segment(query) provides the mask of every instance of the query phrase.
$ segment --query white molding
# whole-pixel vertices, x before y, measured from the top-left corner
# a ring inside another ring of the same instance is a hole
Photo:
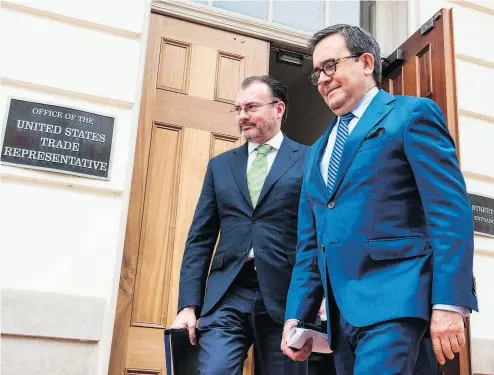
[[[477,255],[481,255],[490,257],[494,257],[494,252],[493,250],[481,249],[477,249],[477,247],[474,251],[474,254]],[[475,235],[478,236],[483,236],[481,235],[476,233]]]
[[[98,343],[73,340],[15,336],[6,335],[1,338],[2,342],[2,359],[1,370],[3,374],[16,375],[32,374],[41,375],[68,374],[103,374],[107,373],[107,369],[97,369],[96,365],[99,353]]]
[[[494,350],[494,340],[492,339],[481,338],[473,337],[471,345],[472,349],[472,370],[475,375],[492,374],[494,373],[494,358],[492,354]],[[488,295],[484,297],[489,298]]]
[[[275,42],[284,46],[295,48],[300,51],[305,51],[307,42],[312,35],[312,33],[284,26],[272,24],[265,21],[245,16],[232,12],[195,3],[187,3],[182,1],[166,0],[153,0],[152,7],[153,12],[174,17],[225,30],[239,33],[271,42]]]
[[[407,2],[396,0],[391,1],[376,1],[375,4],[376,9],[375,14],[376,39],[381,49],[381,55],[384,57],[388,56],[396,50],[409,37],[408,32],[408,13]]]
[[[454,0],[448,0],[450,3],[456,5],[471,9],[483,13],[494,15],[494,7],[490,6],[487,5],[487,1],[480,1],[474,2],[476,1]]]
[[[77,100],[82,100],[91,103],[98,103],[104,105],[126,109],[130,109],[133,107],[134,103],[130,101],[126,101],[99,96],[91,94],[83,93],[76,91],[59,88],[42,84],[38,84],[26,81],[22,81],[0,76],[0,84],[3,85],[11,86],[32,91],[37,91],[53,95],[58,95]]]
[[[469,171],[464,169],[462,169],[462,174],[466,177],[468,177],[478,181],[489,182],[491,183],[494,182],[494,176],[487,175]]]
[[[330,26],[330,11],[329,0],[325,0],[324,3],[324,27],[326,27]]]
[[[462,116],[469,117],[477,119],[481,121],[487,122],[491,124],[494,124],[494,117],[480,113],[467,110],[463,109],[459,108],[461,109],[458,109],[458,114]]]
[[[40,170],[14,167],[14,166],[2,164],[0,168],[0,180],[5,183],[10,183],[33,184],[39,186],[48,186],[54,188],[76,189],[81,192],[85,191],[91,194],[110,196],[120,196],[124,191],[116,184],[109,183],[105,181],[75,177],[73,176]]]
[[[2,0],[1,4],[4,9],[6,9],[23,13],[27,13],[35,16],[47,18],[51,20],[62,22],[75,26],[94,30],[124,38],[133,39],[139,39],[141,34],[141,33],[131,31],[112,26],[105,25],[90,21],[73,17],[66,15],[45,10],[17,3],[10,1]]]
[[[458,53],[456,54],[455,55],[456,59],[464,61],[473,64],[479,65],[486,68],[490,69],[494,69],[494,61],[484,60],[486,59],[481,59],[468,55]]]
[[[268,10],[267,19],[268,23],[272,23],[273,21],[273,17],[274,1],[276,0],[268,0]]]
[[[409,37],[415,33],[421,26],[420,19],[420,2],[416,1],[407,1],[407,37]]]
[[[98,342],[101,338],[105,307],[105,300],[101,298],[78,295],[67,295],[33,290],[11,289],[1,289],[1,300],[2,320],[1,333],[16,336],[41,337],[92,342]]]
[[[132,121],[130,122],[132,129],[129,136],[128,147],[129,154],[126,169],[124,187],[121,197],[121,213],[117,239],[115,258],[113,269],[108,271],[113,273],[111,294],[107,303],[107,311],[103,325],[102,340],[99,345],[100,349],[100,354],[98,358],[98,369],[97,374],[104,374],[108,373],[112,345],[113,331],[119,291],[120,280],[126,234],[127,222],[129,211],[130,197],[132,184],[138,128],[141,110],[141,103],[143,100],[143,94],[144,76],[146,64],[146,53],[149,36],[149,30],[151,11],[151,4],[152,0],[140,0],[146,2],[145,9],[142,15],[142,32],[140,42],[140,48],[139,65],[137,79],[138,83],[135,88],[135,100],[131,112]]]

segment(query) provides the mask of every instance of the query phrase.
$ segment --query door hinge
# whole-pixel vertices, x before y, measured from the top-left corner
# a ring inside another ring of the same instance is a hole
[[[422,25],[420,29],[421,35],[424,35],[434,28],[434,17],[432,17]]]
[[[435,15],[423,24],[420,29],[421,35],[424,35],[434,28],[434,22],[438,20],[442,15],[441,11],[438,11]]]
[[[383,59],[383,61],[382,70],[384,75],[388,74],[392,72],[399,67],[405,63],[405,55],[404,50],[401,49],[397,49],[391,54],[386,58]]]

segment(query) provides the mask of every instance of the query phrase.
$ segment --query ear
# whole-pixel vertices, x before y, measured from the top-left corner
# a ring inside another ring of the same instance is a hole
[[[374,56],[370,53],[365,53],[361,56],[361,60],[363,64],[364,68],[364,75],[367,76],[372,76],[374,71]]]
[[[281,119],[282,118],[285,111],[286,107],[284,102],[278,102],[276,105],[277,113],[277,117]]]

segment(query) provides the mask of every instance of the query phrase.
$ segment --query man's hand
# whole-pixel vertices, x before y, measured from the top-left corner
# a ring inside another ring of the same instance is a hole
[[[325,298],[323,298],[318,314],[319,318],[323,321],[327,321],[326,307]]]
[[[439,364],[444,365],[446,361],[445,357],[451,360],[454,358],[454,353],[458,353],[461,347],[464,347],[466,342],[464,328],[464,323],[463,316],[459,313],[451,311],[441,310],[433,310],[431,320],[430,330],[434,352]]]
[[[308,358],[312,351],[312,340],[308,340],[300,350],[295,350],[287,346],[286,342],[291,329],[297,325],[297,320],[293,319],[289,319],[284,326],[282,338],[281,347],[282,352],[286,355],[291,359],[295,361],[304,361]]]
[[[184,328],[188,329],[190,342],[192,345],[196,345],[196,337],[195,330],[197,321],[194,307],[186,307],[181,310],[175,319],[170,328],[173,329],[180,329]]]

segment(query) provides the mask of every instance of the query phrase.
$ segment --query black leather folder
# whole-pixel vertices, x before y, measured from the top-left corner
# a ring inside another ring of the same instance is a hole
[[[198,358],[199,348],[198,343],[194,346],[190,344],[189,336],[187,329],[167,329],[164,333],[165,355],[165,359],[167,375],[198,375]],[[196,328],[196,337],[199,338],[198,332]]]

